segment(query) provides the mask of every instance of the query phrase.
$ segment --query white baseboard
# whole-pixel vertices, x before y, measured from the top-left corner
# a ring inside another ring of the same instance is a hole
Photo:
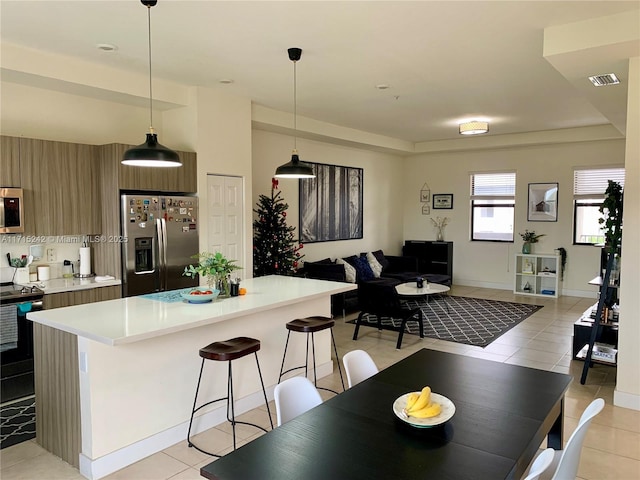
[[[180,424],[140,441],[96,459],[91,459],[81,453],[79,459],[79,469],[81,474],[88,479],[97,480],[171,446],[186,440],[189,424],[189,419]],[[192,436],[221,424],[226,421],[226,402],[220,402],[220,406],[197,417],[192,427]],[[237,416],[264,405],[264,397],[261,390],[240,399],[236,399],[234,407]],[[328,362],[319,366],[317,370],[317,377],[321,378],[331,374],[333,370],[333,362]],[[266,388],[268,400],[272,401],[275,384]],[[312,379],[313,372],[311,370],[310,374]]]
[[[636,410],[640,411],[640,395],[637,395],[625,392],[620,391],[616,389],[614,392],[614,405],[620,407]]]
[[[456,278],[453,285],[484,288],[513,291],[513,285],[511,284],[494,283],[472,280],[460,280]],[[580,290],[572,290],[562,289],[561,296],[572,296],[584,298],[597,298],[597,292]]]

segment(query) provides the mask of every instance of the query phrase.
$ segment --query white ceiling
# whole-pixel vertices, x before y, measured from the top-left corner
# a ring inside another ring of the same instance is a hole
[[[151,10],[153,54],[153,76],[183,84],[223,88],[236,95],[248,96],[256,104],[286,112],[293,111],[293,66],[287,55],[287,47],[303,48],[302,60],[297,65],[298,114],[325,122],[413,142],[458,138],[457,123],[463,119],[488,119],[491,124],[490,135],[539,131],[607,124],[611,122],[603,105],[594,106],[579,84],[587,79],[568,80],[543,57],[544,28],[640,9],[639,1],[253,1],[207,1],[161,0]],[[59,54],[140,73],[147,73],[147,10],[138,0],[114,1],[0,1],[0,41]],[[108,54],[95,48],[100,43],[115,44],[119,49]],[[220,85],[220,79],[233,79],[231,85]],[[390,85],[386,90],[375,89],[378,84]],[[611,73],[595,70],[592,74]]]

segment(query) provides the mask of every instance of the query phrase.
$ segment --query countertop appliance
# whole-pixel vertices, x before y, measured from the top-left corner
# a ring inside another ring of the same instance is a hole
[[[30,287],[3,282],[0,286],[0,369],[1,375],[0,395],[2,403],[34,394],[33,339],[33,323],[26,318],[26,314],[31,311],[42,310],[44,292],[36,287]]]
[[[20,188],[3,188],[0,188],[0,233],[24,233],[23,197],[23,190]]]
[[[124,297],[132,296],[161,291],[173,290],[198,285],[198,279],[182,276],[185,266],[198,261],[191,256],[199,254],[199,245],[197,224],[198,210],[198,198],[194,196],[184,196],[157,193],[121,194],[122,256],[122,284]]]

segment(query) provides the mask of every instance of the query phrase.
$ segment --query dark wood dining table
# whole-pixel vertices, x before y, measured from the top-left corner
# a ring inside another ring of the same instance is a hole
[[[475,480],[520,479],[547,436],[547,446],[562,449],[562,433],[564,396],[573,377],[568,375],[438,351],[422,349],[309,411],[202,468],[201,475],[208,479],[239,480],[413,479],[471,479]],[[443,424],[429,428],[417,428],[402,421],[393,412],[392,405],[396,399],[407,392],[418,391],[425,385],[454,402],[456,410],[454,416]]]

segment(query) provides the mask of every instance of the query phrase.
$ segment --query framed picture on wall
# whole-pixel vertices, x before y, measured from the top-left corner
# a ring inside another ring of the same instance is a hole
[[[553,222],[557,221],[558,196],[558,183],[530,183],[528,193],[528,214],[527,221],[549,222]]]
[[[321,164],[308,162],[312,167],[315,178],[299,179],[299,237],[301,242],[309,243],[363,238],[363,169],[350,167]]]
[[[433,209],[453,209],[453,194],[433,194]]]

